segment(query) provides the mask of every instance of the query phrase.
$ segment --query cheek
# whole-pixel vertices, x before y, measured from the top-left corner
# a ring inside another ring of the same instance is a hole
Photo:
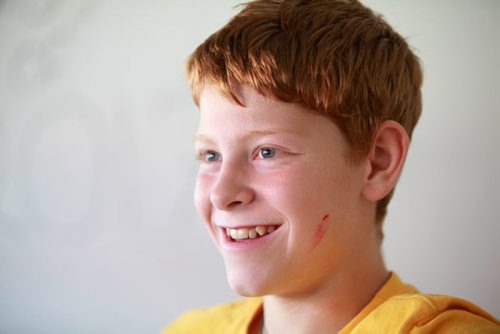
[[[327,231],[328,226],[328,222],[330,219],[330,215],[326,214],[316,228],[313,237],[312,243],[311,250],[313,250],[320,245]]]
[[[261,177],[257,186],[265,196],[270,203],[276,203],[288,211],[292,208],[302,208],[309,207],[312,203],[316,202],[317,192],[317,183],[312,179],[310,171],[302,167],[300,168],[294,166],[270,173],[266,174],[265,177]]]
[[[196,181],[194,193],[194,201],[196,209],[200,217],[201,217],[205,220],[209,219],[210,215],[210,211],[211,205],[210,200],[211,178],[206,175],[198,174]]]

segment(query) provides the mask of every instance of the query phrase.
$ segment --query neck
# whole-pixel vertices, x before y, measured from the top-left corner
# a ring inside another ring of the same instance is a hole
[[[269,295],[264,298],[264,321],[265,333],[327,333],[338,332],[350,322],[371,300],[376,293],[388,279],[389,275],[380,256],[378,261],[372,262],[372,267],[363,267],[358,263],[354,264],[348,274],[334,275],[329,282],[311,292],[297,296],[285,296]]]

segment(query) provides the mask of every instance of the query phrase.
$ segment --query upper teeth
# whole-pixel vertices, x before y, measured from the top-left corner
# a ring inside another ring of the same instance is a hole
[[[262,236],[266,234],[272,233],[276,228],[275,226],[256,226],[258,227],[248,228],[240,228],[236,229],[230,228],[226,228],[226,234],[232,238],[233,239],[238,240],[251,238],[249,239],[254,239],[258,236],[256,235]]]

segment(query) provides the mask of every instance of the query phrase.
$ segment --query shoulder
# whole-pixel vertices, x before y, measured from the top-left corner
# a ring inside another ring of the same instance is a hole
[[[357,327],[355,333],[361,333],[369,329],[372,331],[377,329],[396,333],[432,333],[436,332],[443,333],[500,333],[500,324],[498,320],[477,306],[465,300],[448,296],[413,293],[393,296],[380,305],[367,316]]]
[[[174,321],[170,326],[166,328],[163,334],[218,333],[245,333],[248,325],[262,305],[262,300],[258,297],[244,300],[208,308],[190,311],[184,314]]]

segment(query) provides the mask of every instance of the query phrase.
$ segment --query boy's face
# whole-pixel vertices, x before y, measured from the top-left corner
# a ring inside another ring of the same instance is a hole
[[[207,86],[200,96],[201,117],[195,146],[201,159],[195,191],[195,204],[225,262],[229,283],[236,292],[245,295],[260,295],[269,294],[288,295],[312,292],[338,278],[355,272],[363,253],[372,250],[370,246],[377,237],[372,217],[374,206],[361,196],[366,172],[365,164],[352,165],[346,157],[348,148],[343,136],[335,124],[325,117],[308,112],[300,106],[266,98],[249,87],[241,87],[240,98],[246,107],[239,106],[223,97],[215,88]]]

